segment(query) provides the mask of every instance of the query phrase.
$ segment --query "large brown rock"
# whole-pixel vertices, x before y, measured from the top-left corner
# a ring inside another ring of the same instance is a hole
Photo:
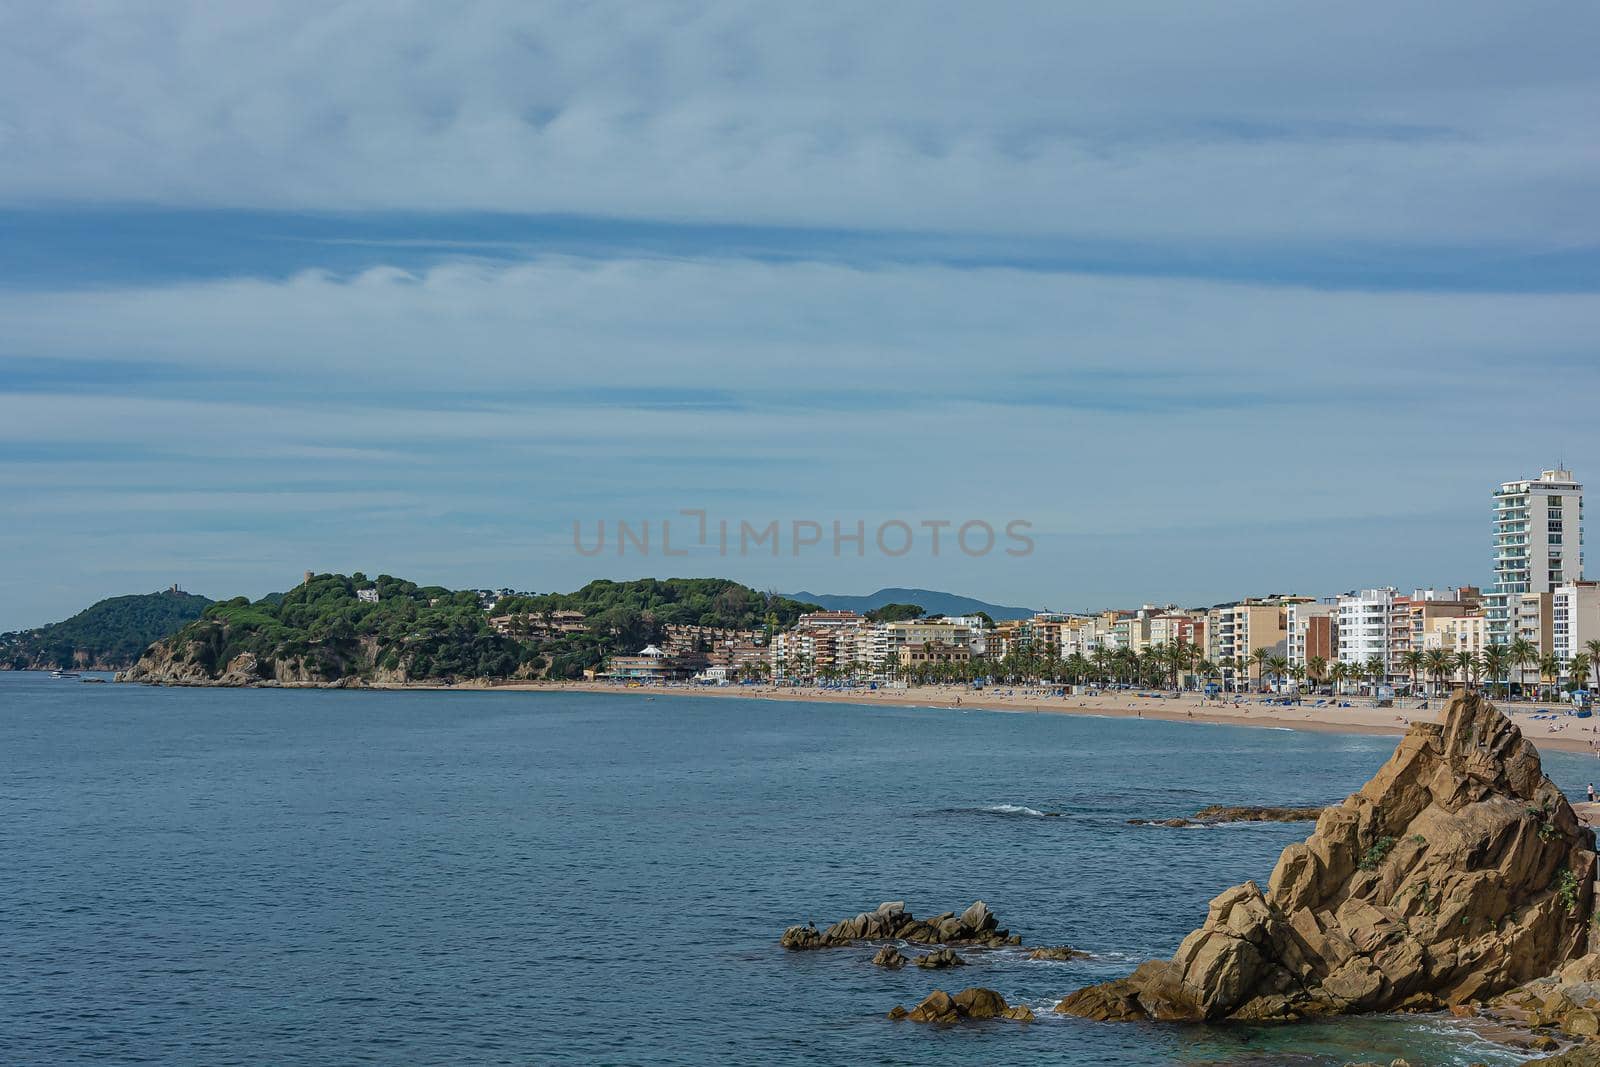
[[[1481,697],[1458,692],[1437,723],[1414,723],[1387,764],[1360,791],[1322,814],[1310,839],[1284,849],[1265,893],[1252,881],[1228,890],[1212,900],[1206,922],[1183,941],[1173,959],[1146,963],[1127,978],[1080,990],[1061,1001],[1056,1010],[1095,1019],[1279,1019],[1318,1014],[1419,1009],[1483,999],[1555,970],[1584,951],[1596,861],[1591,832],[1581,827],[1560,790],[1543,775],[1537,752],[1514,725]]]

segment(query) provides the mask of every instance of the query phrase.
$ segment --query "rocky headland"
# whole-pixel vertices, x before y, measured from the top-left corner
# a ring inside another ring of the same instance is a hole
[[[1439,722],[1413,724],[1384,768],[1358,792],[1322,813],[1310,838],[1284,849],[1264,893],[1253,881],[1231,888],[1212,900],[1206,922],[1186,938],[1173,959],[1147,962],[1126,978],[1085,988],[1061,1000],[1056,1011],[1101,1020],[1255,1020],[1391,1010],[1427,1010],[1482,1002],[1561,970],[1588,950],[1596,861],[1592,833],[1580,825],[1562,792],[1544,775],[1536,749],[1508,719],[1480,696],[1458,693]]]

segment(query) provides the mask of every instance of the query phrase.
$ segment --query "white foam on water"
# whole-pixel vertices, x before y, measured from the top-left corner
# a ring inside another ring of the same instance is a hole
[[[1045,817],[1045,812],[1026,806],[1011,804],[985,805],[981,810],[994,813],[1024,815],[1036,817]]]

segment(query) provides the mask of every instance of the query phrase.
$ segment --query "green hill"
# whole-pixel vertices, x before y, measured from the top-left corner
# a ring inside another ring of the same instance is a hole
[[[264,681],[326,683],[350,679],[389,682],[547,677],[573,678],[615,652],[631,652],[661,637],[666,624],[681,623],[748,629],[789,626],[809,605],[759,592],[725,579],[648,579],[630,582],[594,581],[574,593],[504,598],[493,609],[496,616],[573,610],[585,613],[582,630],[537,639],[496,632],[474,592],[428,587],[385,575],[372,580],[356,575],[319,574],[297,588],[253,602],[242,597],[217,604],[144,656],[129,674],[131,680],[201,683],[222,680],[246,684]]]
[[[146,648],[200,616],[212,600],[173,589],[155,593],[114,597],[103,600],[63,621],[36,629],[0,634],[0,669],[67,669],[72,667],[109,670],[120,669],[132,664]]]

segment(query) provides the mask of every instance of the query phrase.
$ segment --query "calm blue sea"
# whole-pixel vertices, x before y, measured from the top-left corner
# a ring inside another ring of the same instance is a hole
[[[7,1063],[382,1064],[1333,1064],[1405,1056],[1419,1064],[1514,1063],[1524,1058],[1441,1019],[1377,1019],[1284,1027],[1155,1027],[1054,1018],[1046,1010],[1062,994],[1173,950],[1216,892],[1247,877],[1265,879],[1279,850],[1307,828],[1275,825],[1179,830],[1127,826],[1126,818],[1184,814],[1212,801],[1305,804],[1339,800],[1387,758],[1393,739],[1062,716],[627,695],[199,690],[87,685],[34,674],[0,674],[0,1060]],[[1098,958],[1069,964],[1029,962],[1016,952],[976,953],[959,973],[886,972],[869,965],[870,949],[793,954],[776,946],[784,926],[813,919],[820,925],[895,898],[923,916],[981,900],[1031,945],[1076,944]],[[888,1008],[975,983],[1040,1010],[1040,1022],[940,1029],[887,1021]],[[1573,796],[1595,772],[1588,758],[1554,754],[1546,765]]]

